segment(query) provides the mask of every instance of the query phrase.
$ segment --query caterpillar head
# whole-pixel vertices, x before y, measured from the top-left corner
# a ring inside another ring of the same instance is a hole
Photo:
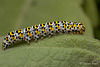
[[[81,23],[79,23],[80,27],[80,34],[84,34],[85,30],[85,26]]]
[[[86,26],[82,25],[82,31],[85,32],[85,27]]]

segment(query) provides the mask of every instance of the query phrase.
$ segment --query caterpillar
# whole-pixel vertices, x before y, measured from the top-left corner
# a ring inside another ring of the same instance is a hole
[[[9,46],[10,46],[16,42],[19,41],[23,40],[27,42],[27,44],[30,44],[30,40],[33,39],[34,39],[34,40],[36,43],[39,38],[43,39],[45,36],[49,36],[50,38],[54,33],[58,33],[57,34],[61,32],[64,33],[66,33],[71,34],[69,33],[78,34],[84,34],[85,30],[85,26],[81,23],[66,21],[55,21],[53,22],[48,22],[44,24],[44,23],[37,25],[36,25],[22,29],[17,30],[10,32],[5,36],[3,41],[2,48],[4,50]]]

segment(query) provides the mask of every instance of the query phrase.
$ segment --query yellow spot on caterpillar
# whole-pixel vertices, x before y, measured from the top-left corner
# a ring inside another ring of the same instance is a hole
[[[64,25],[63,25],[65,29],[66,27],[65,23]]]
[[[71,23],[69,20],[68,23]]]
[[[74,23],[73,28],[75,28],[75,24]]]
[[[13,35],[11,31],[10,34],[11,35]]]
[[[8,40],[7,36],[6,38],[5,36],[5,40]]]
[[[60,26],[58,25],[55,26],[59,29],[60,29]]]
[[[81,26],[79,25],[78,23],[77,27]]]
[[[37,29],[37,25],[34,25],[35,29]]]
[[[18,33],[21,33],[21,30],[18,30]]]
[[[42,31],[45,33],[46,33],[46,31],[43,27]]]
[[[11,37],[12,40],[16,39],[14,38],[16,37]]]
[[[81,23],[79,23],[79,25],[84,25]]]
[[[7,41],[10,42],[10,40]]]
[[[71,27],[71,25],[68,25],[69,30]]]
[[[21,39],[23,37],[25,36],[22,34],[20,34]]]
[[[65,21],[62,22],[65,23]]]
[[[36,30],[35,33],[38,34],[40,33]]]
[[[51,25],[51,22],[49,22],[49,25]]]
[[[30,36],[32,35],[28,32],[27,35]]]
[[[44,26],[44,24],[40,24],[42,25],[43,28]]]
[[[50,31],[53,31],[53,28],[51,27],[49,27]]]
[[[31,27],[27,27],[27,31],[31,30],[29,28]]]
[[[58,24],[58,21],[56,21],[56,24]]]

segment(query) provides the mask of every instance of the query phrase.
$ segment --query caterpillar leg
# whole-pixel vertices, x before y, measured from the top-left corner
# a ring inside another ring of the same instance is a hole
[[[41,35],[41,40],[43,40],[46,35],[46,33],[45,33]]]
[[[41,36],[41,39],[42,41],[45,35],[43,33]]]
[[[59,34],[59,31],[56,31],[56,34]]]
[[[82,31],[78,32],[82,35],[85,33]]]
[[[41,39],[42,41],[44,37],[42,35]]]
[[[37,42],[38,40],[36,37],[34,41]]]
[[[27,42],[28,45],[30,45],[29,39]]]
[[[50,38],[51,37],[51,33],[50,32],[48,37]]]
[[[3,44],[2,47],[3,50],[6,50],[7,46]]]
[[[53,35],[53,31],[52,31],[48,33],[50,35],[48,36],[49,38]]]
[[[60,32],[64,33],[67,31],[63,30]]]
[[[27,43],[27,45],[30,45],[30,41],[29,43],[30,39],[29,38],[25,38],[25,40]]]
[[[6,48],[2,47],[3,50],[6,50]]]
[[[77,31],[77,34],[79,34],[79,31]]]
[[[68,34],[72,34],[72,31],[68,31]]]
[[[72,29],[72,33],[75,34],[78,32],[74,30],[73,31]]]
[[[52,35],[47,36],[50,38],[51,36]]]

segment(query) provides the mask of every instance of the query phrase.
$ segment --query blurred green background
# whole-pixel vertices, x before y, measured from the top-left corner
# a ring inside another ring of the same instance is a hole
[[[58,20],[59,21],[63,20],[68,21],[82,22],[85,25],[86,29],[85,34],[81,36],[82,35],[58,35],[54,36],[51,38],[46,38],[43,40],[38,40],[41,41],[37,43],[31,42],[30,46],[27,46],[25,42],[21,42],[17,43],[5,51],[1,50],[0,51],[0,66],[5,67],[34,67],[67,67],[65,66],[72,67],[82,67],[80,66],[87,67],[100,67],[100,0],[0,0],[0,43],[1,43],[4,37],[8,32],[13,31],[18,29],[22,29],[26,27],[29,27],[36,24],[36,25],[40,23],[45,23],[50,21],[54,21]],[[2,44],[0,46],[0,48],[2,48]]]
[[[98,12],[99,18],[98,23],[99,21],[99,23],[95,29],[94,27],[94,32],[95,38],[99,39],[100,41],[100,0],[96,0],[96,4]]]

